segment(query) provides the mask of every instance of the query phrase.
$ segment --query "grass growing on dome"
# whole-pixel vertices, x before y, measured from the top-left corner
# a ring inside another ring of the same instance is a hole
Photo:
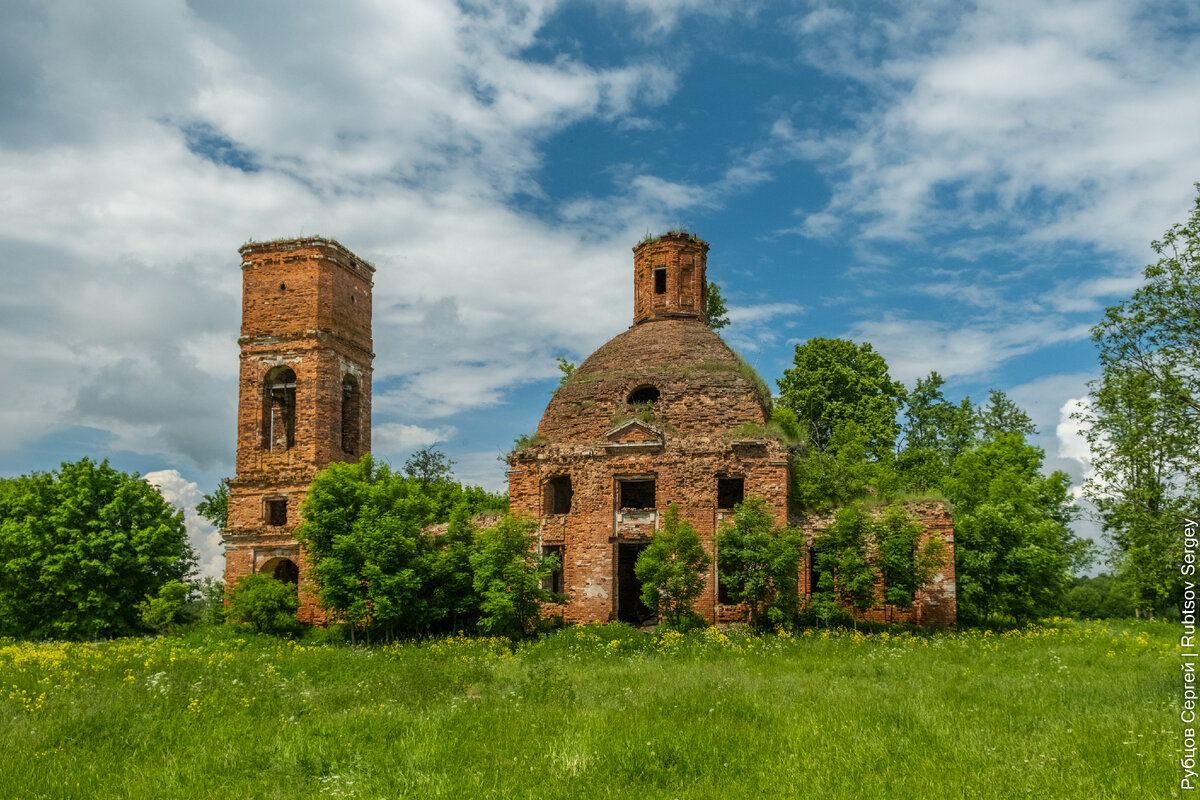
[[[761,403],[769,412],[772,407],[772,395],[770,389],[765,381],[759,374],[755,368],[751,365],[739,354],[735,352],[740,373],[753,385]]]

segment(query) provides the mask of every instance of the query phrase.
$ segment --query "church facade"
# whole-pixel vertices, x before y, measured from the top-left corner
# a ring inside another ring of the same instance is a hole
[[[634,312],[632,325],[593,353],[554,394],[529,445],[509,454],[509,488],[511,508],[538,519],[540,548],[559,557],[563,566],[552,587],[570,598],[562,614],[570,622],[622,620],[640,625],[650,619],[633,566],[671,503],[678,503],[681,517],[692,523],[713,559],[695,610],[712,623],[743,620],[745,610],[730,603],[719,582],[716,532],[746,495],[764,497],[780,526],[789,523],[789,450],[769,432],[771,394],[756,373],[705,324],[707,243],[688,233],[670,233],[634,247]],[[929,536],[943,539],[945,559],[932,584],[921,591],[912,608],[874,607],[867,617],[941,625],[955,625],[953,530],[947,507],[936,503],[910,509]],[[805,530],[809,544],[831,520],[799,516],[790,523]],[[816,580],[810,545],[799,578],[801,593],[811,595]]]

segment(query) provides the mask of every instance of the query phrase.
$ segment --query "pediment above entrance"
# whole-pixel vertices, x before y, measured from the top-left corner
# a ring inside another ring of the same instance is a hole
[[[662,448],[664,444],[664,431],[653,424],[635,418],[619,424],[608,430],[605,434],[605,449],[611,452],[633,450],[656,450]]]

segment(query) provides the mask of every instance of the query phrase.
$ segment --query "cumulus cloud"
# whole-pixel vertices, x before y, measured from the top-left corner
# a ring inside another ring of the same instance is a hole
[[[1065,325],[1060,320],[1038,317],[1014,320],[986,321],[958,325],[932,320],[916,320],[893,314],[885,314],[880,317],[863,320],[854,325],[848,335],[855,340],[869,342],[887,359],[892,376],[900,380],[910,382],[936,369],[945,378],[987,375],[1007,360],[1032,352],[1051,344],[1082,340],[1088,336],[1090,328],[1087,324]]]
[[[675,70],[650,56],[598,68],[564,55],[547,64],[522,57],[558,4],[533,0],[495,5],[426,0],[401,3],[202,5],[121,0],[99,10],[85,3],[17,3],[5,18],[2,83],[10,100],[0,112],[0,238],[11,267],[0,276],[0,332],[7,344],[0,357],[0,447],[10,448],[54,428],[84,422],[116,434],[118,446],[206,467],[231,461],[240,278],[236,248],[251,237],[331,235],[376,264],[376,379],[383,388],[379,412],[433,417],[496,402],[511,386],[540,378],[562,349],[583,354],[621,324],[629,241],[640,215],[563,227],[512,210],[514,193],[535,193],[541,142],[583,118],[616,125],[664,101],[674,89]],[[388,402],[388,379],[413,393],[408,406]],[[642,205],[665,203],[670,191],[648,181]]]
[[[434,428],[424,428],[419,426],[397,423],[386,423],[372,427],[372,451],[385,457],[403,454],[425,447],[429,447],[446,441],[456,435],[457,431],[453,426],[442,426]]]
[[[795,22],[802,51],[814,66],[862,82],[881,102],[858,116],[851,131],[828,140],[842,151],[831,171],[836,187],[827,209],[813,209],[805,224],[814,236],[853,224],[867,240],[909,240],[949,231],[974,239],[1003,224],[1030,246],[1069,239],[1140,259],[1145,254],[1147,224],[1177,217],[1191,193],[1190,176],[1200,175],[1200,152],[1194,147],[1194,133],[1200,123],[1200,77],[1193,43],[1176,32],[1195,25],[1200,12],[1184,3],[1152,11],[1139,4],[1102,0],[1052,4],[990,0],[968,7],[937,0],[855,15],[823,4]]]
[[[197,570],[200,577],[222,577],[224,573],[224,549],[219,531],[196,512],[195,506],[203,500],[203,493],[195,482],[186,480],[177,469],[149,472],[142,477],[149,483],[157,488],[165,500],[183,513],[189,541],[197,555]]]

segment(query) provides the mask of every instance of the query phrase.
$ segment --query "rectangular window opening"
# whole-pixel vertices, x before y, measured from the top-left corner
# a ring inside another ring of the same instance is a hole
[[[570,475],[555,476],[547,481],[544,487],[544,501],[543,506],[545,514],[570,514],[573,494]]]
[[[718,603],[724,605],[731,605],[733,602],[729,594],[728,586],[725,581],[720,578],[719,571],[718,573]]]
[[[718,478],[717,485],[717,508],[729,511],[744,500],[744,478]]]
[[[553,555],[558,557],[558,567],[554,572],[542,579],[541,585],[543,589],[560,594],[564,592],[564,568],[565,546],[561,545],[544,545],[541,550],[543,555]]]
[[[286,498],[272,498],[264,500],[266,521],[270,526],[282,526],[287,524],[287,502]]]
[[[665,294],[667,289],[666,286],[666,268],[657,268],[654,270],[655,288],[655,294]]]
[[[646,510],[653,510],[655,506],[655,481],[651,479],[640,479],[636,480],[620,480],[620,487],[619,507],[623,509]]]

